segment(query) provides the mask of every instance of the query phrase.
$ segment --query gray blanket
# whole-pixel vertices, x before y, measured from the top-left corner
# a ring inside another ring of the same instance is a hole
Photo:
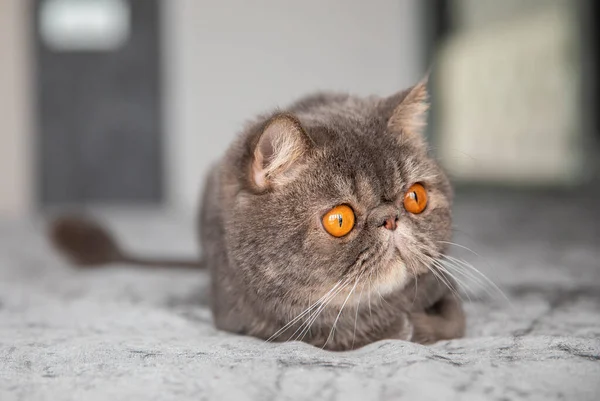
[[[456,246],[454,254],[471,262],[501,287],[508,300],[490,287],[471,282],[464,296],[468,318],[468,338],[425,346],[396,341],[382,341],[353,352],[332,353],[301,343],[271,344],[214,330],[205,294],[207,273],[172,270],[143,271],[121,266],[98,270],[74,271],[50,249],[44,238],[42,220],[0,222],[0,400],[187,400],[212,399],[255,400],[318,399],[339,400],[395,399],[434,400],[472,399],[477,400],[535,399],[600,400],[600,216],[597,199],[564,196],[464,194],[457,200],[455,241],[476,251],[478,256]],[[150,253],[192,254],[194,247],[191,221],[183,216],[139,210],[101,212],[130,249]]]

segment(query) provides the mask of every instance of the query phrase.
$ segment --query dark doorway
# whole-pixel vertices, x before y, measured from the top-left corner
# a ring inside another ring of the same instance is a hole
[[[161,201],[163,194],[161,144],[162,138],[160,84],[160,24],[158,0],[123,0],[120,4],[127,8],[128,35],[120,45],[111,49],[58,49],[48,45],[46,33],[41,26],[42,19],[41,12],[50,0],[33,0],[37,88],[38,101],[37,106],[39,132],[38,145],[38,200],[43,206],[61,204],[81,204],[98,202],[127,203],[137,202],[156,203]],[[102,1],[76,0],[74,7],[88,2],[90,6]]]

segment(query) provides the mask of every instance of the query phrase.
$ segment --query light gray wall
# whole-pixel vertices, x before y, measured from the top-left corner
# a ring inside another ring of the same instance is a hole
[[[167,193],[172,205],[188,211],[196,206],[200,184],[210,164],[220,156],[245,121],[258,113],[279,105],[283,106],[298,96],[319,89],[341,90],[361,94],[390,94],[417,81],[425,69],[421,64],[423,50],[418,0],[328,0],[280,1],[266,0],[246,1],[164,0],[164,57],[166,103],[166,137]]]
[[[29,2],[24,0],[0,0],[0,188],[0,217],[7,216],[16,216],[26,214],[30,211],[33,201],[33,177],[31,173],[33,162],[33,151],[31,129],[32,113],[30,91],[30,49],[28,44],[29,34],[27,21]]]

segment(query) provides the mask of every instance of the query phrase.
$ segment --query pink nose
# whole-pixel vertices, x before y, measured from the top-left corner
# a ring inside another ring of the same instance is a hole
[[[391,231],[394,231],[397,227],[397,218],[395,217],[391,217],[387,219],[386,219],[383,225],[385,228]]]

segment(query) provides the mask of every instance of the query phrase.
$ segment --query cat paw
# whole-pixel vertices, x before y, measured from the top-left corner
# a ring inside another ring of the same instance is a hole
[[[413,342],[426,345],[429,345],[439,341],[439,337],[437,333],[436,326],[440,322],[436,322],[436,317],[431,316],[424,313],[419,313],[411,315],[411,320],[413,324],[413,334],[411,340]]]

